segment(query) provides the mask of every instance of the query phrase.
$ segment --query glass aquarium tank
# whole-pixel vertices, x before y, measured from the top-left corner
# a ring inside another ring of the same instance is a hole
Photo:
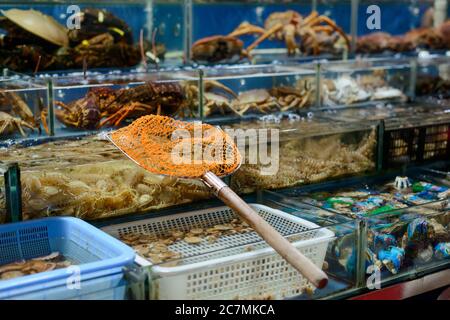
[[[416,86],[415,94],[417,99],[424,100],[428,102],[432,102],[446,106],[450,106],[450,56],[432,56],[430,57],[425,57],[417,59],[417,67]]]
[[[0,144],[4,144],[14,140],[28,138],[34,138],[39,136],[45,134],[41,128],[41,112],[47,107],[47,90],[46,86],[37,81],[32,78],[26,77],[22,78],[14,76],[15,77],[5,77],[0,80]]]
[[[185,40],[184,1],[166,1],[134,0],[129,1],[111,0],[96,2],[82,0],[65,3],[58,1],[22,1],[3,1],[0,5],[2,12],[0,27],[3,37],[0,48],[0,65],[16,71],[29,72],[72,69],[123,68],[133,67],[141,64],[145,66],[182,63]]]
[[[316,73],[314,66],[305,68],[294,65],[258,65],[254,66],[240,66],[217,69],[213,68],[202,68],[203,78],[203,99],[202,112],[203,118],[215,119],[232,118],[237,118],[254,115],[267,115],[279,112],[297,112],[315,105],[316,101],[317,87]]]
[[[49,116],[46,120],[47,130],[53,135],[72,135],[82,132],[90,132],[128,124],[133,120],[141,116],[151,114],[158,114],[181,118],[188,118],[199,117],[199,104],[200,90],[198,84],[198,73],[194,71],[172,72],[156,71],[151,73],[139,72],[112,72],[107,74],[97,73],[90,74],[85,77],[82,75],[53,77],[49,84],[51,93],[54,117]]]
[[[229,63],[255,60],[257,63],[284,59],[288,56],[293,58],[312,55],[333,56],[340,56],[349,50],[350,1],[341,2],[333,1],[253,1],[201,1],[193,0],[192,5],[192,19],[191,43],[188,57],[193,63],[206,64]],[[348,13],[342,14],[347,9]]]
[[[376,165],[377,143],[376,127],[363,122],[351,124],[315,117],[313,113],[296,114],[264,116],[253,120],[246,120],[222,124],[222,128],[227,132],[236,136],[243,160],[241,167],[231,177],[231,186],[237,193],[248,193],[260,189],[277,189],[312,183],[344,176],[363,174],[374,170]]]
[[[450,194],[450,189],[434,177],[428,174],[420,173],[411,169],[410,171],[398,176],[393,174],[360,178],[356,178],[303,187],[297,189],[282,191],[282,193],[291,196],[300,201],[352,218],[371,217],[391,211],[401,209],[414,207],[422,205],[427,208],[431,208],[438,210],[445,208],[448,205],[446,200]]]
[[[16,162],[20,165],[22,193],[22,214],[24,220],[53,216],[72,216],[87,220],[94,220],[115,217],[127,214],[140,213],[212,197],[208,189],[200,182],[196,180],[175,179],[170,177],[151,174],[131,161],[108,140],[95,136],[66,138],[41,140],[19,144],[0,149],[0,157],[4,164]]]
[[[411,94],[412,78],[410,61],[406,59],[397,60],[371,59],[357,59],[349,61],[339,61],[321,64],[321,79],[320,89],[321,105],[325,107],[331,107],[344,106],[373,101],[407,101]]]
[[[380,281],[387,282],[403,277],[407,278],[414,274],[431,272],[434,270],[445,269],[450,266],[450,233],[449,229],[450,211],[446,210],[432,210],[425,205],[409,209],[403,209],[368,220],[367,255],[366,267],[371,264],[380,272]]]
[[[280,191],[275,193],[288,198],[290,202],[302,202],[324,210],[319,214],[324,220],[337,214],[350,218],[365,221],[365,232],[363,251],[365,262],[362,266],[363,270],[357,271],[357,260],[353,256],[355,249],[343,244],[334,251],[339,253],[342,263],[347,271],[367,274],[368,282],[379,281],[384,285],[388,282],[403,276],[407,277],[418,272],[426,272],[435,268],[442,268],[449,265],[450,215],[448,205],[449,187],[428,175],[416,175],[408,173],[408,177],[395,177],[395,175],[360,179],[352,179],[331,183]],[[404,183],[404,188],[400,188],[400,183]]]
[[[383,121],[384,130],[383,137],[383,164],[384,168],[398,167],[410,163],[419,163],[446,160],[450,154],[450,143],[449,139],[450,121],[450,114],[447,107],[438,105],[428,102],[416,102],[407,104],[401,103],[380,103],[357,107],[343,108],[335,110],[326,110],[320,115],[332,119],[336,119],[350,123],[370,120],[378,122]]]
[[[381,54],[390,55],[394,53],[419,52],[423,50],[432,51],[439,51],[448,50],[450,41],[447,30],[449,29],[450,22],[447,18],[449,10],[448,5],[446,0],[431,1],[432,0],[406,0],[390,1],[387,0],[383,1],[359,1],[358,6],[357,15],[358,19],[357,23],[358,29],[357,35],[356,52],[362,54]]]
[[[139,264],[148,268],[150,275],[150,299],[186,299],[190,300],[219,299],[237,299],[241,300],[260,299],[307,299],[330,298],[354,289],[357,285],[355,273],[349,273],[339,262],[333,251],[342,240],[349,245],[358,246],[358,230],[355,226],[355,222],[337,215],[323,219],[316,213],[322,210],[303,204],[293,204],[278,195],[265,192],[244,199],[290,241],[307,257],[327,274],[329,282],[325,288],[317,289],[289,265],[277,254],[243,221],[221,203],[206,209],[187,211],[177,214],[121,223],[103,227],[102,230],[116,237],[134,248],[139,256],[137,260]]]
[[[404,103],[405,102],[397,102],[381,101],[352,105],[354,106],[339,108],[325,108],[316,112],[321,117],[328,118],[331,120],[337,120],[349,122],[356,122],[364,120],[376,122],[384,119],[385,128],[389,130],[410,127],[418,124],[417,119],[422,118],[424,124],[429,124],[438,123],[447,118],[446,113],[446,108],[434,103],[417,101]]]

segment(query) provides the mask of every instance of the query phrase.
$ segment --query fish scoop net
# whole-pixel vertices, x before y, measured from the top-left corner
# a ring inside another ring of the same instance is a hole
[[[128,126],[111,133],[108,138],[130,158],[145,169],[153,173],[186,178],[200,178],[207,172],[211,172],[220,177],[226,176],[237,170],[241,162],[241,157],[238,149],[232,138],[219,128],[210,125],[197,122],[191,122],[179,121],[168,117],[156,115],[148,115],[138,119]]]
[[[238,214],[273,248],[287,261],[317,287],[321,288],[325,286],[328,280],[326,274],[301,253],[287,240],[257,213],[219,178],[232,173],[237,170],[241,162],[241,157],[238,149],[231,137],[217,127],[197,122],[187,122],[175,120],[171,118],[157,115],[148,115],[138,119],[128,126],[111,133],[108,138],[131,159],[150,172],[178,177],[201,179],[214,193],[220,199]]]

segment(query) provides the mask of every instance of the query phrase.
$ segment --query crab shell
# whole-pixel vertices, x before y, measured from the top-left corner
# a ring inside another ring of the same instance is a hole
[[[192,59],[195,61],[201,61],[216,62],[224,60],[231,59],[236,56],[241,56],[243,47],[243,43],[241,40],[231,36],[223,36],[220,35],[216,36],[212,36],[201,39],[195,42],[192,46]]]
[[[67,34],[67,30],[53,18],[38,11],[32,9],[28,10],[12,9],[8,10],[1,10],[2,14],[11,21],[27,31],[48,41],[59,46],[67,47],[69,43],[69,39]]]
[[[283,12],[274,12],[270,14],[267,18],[264,23],[264,29],[269,30],[279,23],[286,27],[288,25],[296,26],[302,21],[303,17],[297,12],[292,10],[290,10]],[[279,40],[284,40],[284,34],[287,29],[284,28],[268,38],[272,38],[271,39],[275,38]]]

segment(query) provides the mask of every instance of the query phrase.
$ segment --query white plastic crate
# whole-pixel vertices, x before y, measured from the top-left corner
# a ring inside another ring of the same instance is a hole
[[[153,282],[151,296],[155,299],[243,299],[260,298],[267,295],[278,299],[300,294],[308,283],[306,279],[288,264],[254,232],[221,236],[213,243],[189,244],[183,241],[179,241],[169,246],[170,251],[181,253],[182,258],[176,266],[155,265],[151,267]],[[335,237],[333,232],[290,214],[260,204],[251,204],[253,208],[281,234],[290,238],[295,246],[318,266],[322,267],[328,244]],[[105,227],[104,231],[116,237],[130,233],[142,233],[162,236],[173,230],[188,231],[195,227],[207,228],[219,224],[228,223],[237,216],[229,207],[220,207],[174,215],[148,219]],[[147,265],[152,265],[147,260]]]

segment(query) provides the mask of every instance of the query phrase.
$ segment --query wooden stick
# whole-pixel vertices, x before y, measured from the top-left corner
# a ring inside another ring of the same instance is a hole
[[[305,256],[260,216],[256,212],[213,173],[207,172],[202,178],[204,182],[208,185],[223,202],[232,209],[260,235],[263,239],[291,265],[313,284],[316,288],[322,288],[326,286],[328,282],[328,278],[326,274]]]

